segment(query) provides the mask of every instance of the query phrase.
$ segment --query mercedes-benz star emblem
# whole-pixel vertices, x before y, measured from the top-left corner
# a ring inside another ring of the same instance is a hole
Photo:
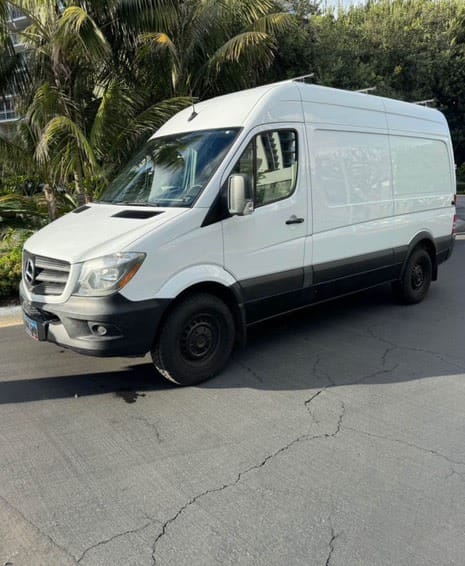
[[[35,269],[34,262],[32,259],[28,259],[26,263],[24,277],[26,281],[29,285],[32,285],[34,281],[35,275]]]

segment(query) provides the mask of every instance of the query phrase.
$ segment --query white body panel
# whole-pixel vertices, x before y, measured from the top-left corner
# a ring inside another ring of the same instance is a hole
[[[189,209],[179,208],[165,208],[161,214],[145,220],[113,217],[122,210],[141,210],[137,207],[125,206],[124,207],[105,204],[91,204],[90,209],[78,214],[70,213],[56,220],[32,236],[27,242],[27,250],[34,254],[48,256],[75,263],[124,250],[133,242],[157,230],[177,217],[186,213]]]
[[[320,87],[307,88],[300,86],[309,142],[313,224],[312,255],[306,252],[305,265],[317,265],[407,245],[421,232],[428,232],[433,239],[451,234],[453,210],[452,202],[455,186],[450,138],[446,120],[439,112],[410,104],[357,93],[344,93]],[[414,148],[408,164],[415,174],[406,176],[406,168],[400,168],[400,160],[405,158],[405,146],[410,144]],[[436,159],[421,159],[420,148],[424,144],[436,146],[428,150]],[[432,183],[432,168],[436,173],[437,184]]]
[[[188,211],[185,218],[184,222],[173,223],[158,233],[150,235],[142,240],[133,242],[126,250],[131,251],[147,251],[147,257],[137,275],[121,292],[127,298],[133,301],[155,298],[173,298],[191,285],[199,282],[199,274],[203,273],[205,282],[219,282],[227,285],[231,285],[231,276],[224,272],[223,265],[223,240],[220,222],[206,227],[199,228],[205,216],[205,210],[195,208]],[[189,272],[193,278],[189,283],[187,276]]]

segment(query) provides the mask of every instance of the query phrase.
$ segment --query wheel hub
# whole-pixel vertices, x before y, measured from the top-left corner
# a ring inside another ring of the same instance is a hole
[[[193,320],[186,326],[181,343],[181,347],[183,355],[192,360],[200,360],[209,356],[215,350],[218,339],[218,333],[212,321],[206,318],[197,318]]]
[[[420,264],[416,264],[412,272],[412,285],[415,290],[420,288],[423,285],[424,281],[424,272],[423,268]]]

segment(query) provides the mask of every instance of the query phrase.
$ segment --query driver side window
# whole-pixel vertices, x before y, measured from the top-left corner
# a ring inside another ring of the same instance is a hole
[[[297,133],[293,130],[270,130],[259,134],[253,138],[236,164],[233,173],[245,175],[249,198],[253,198],[255,208],[287,198],[292,194],[295,188],[297,176]]]

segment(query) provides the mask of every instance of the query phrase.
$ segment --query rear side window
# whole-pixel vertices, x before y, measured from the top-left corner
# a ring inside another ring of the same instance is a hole
[[[297,133],[293,130],[270,130],[259,134],[252,139],[238,161],[233,172],[245,175],[250,196],[254,199],[255,208],[287,198],[294,192],[296,184],[298,163],[297,156]]]

